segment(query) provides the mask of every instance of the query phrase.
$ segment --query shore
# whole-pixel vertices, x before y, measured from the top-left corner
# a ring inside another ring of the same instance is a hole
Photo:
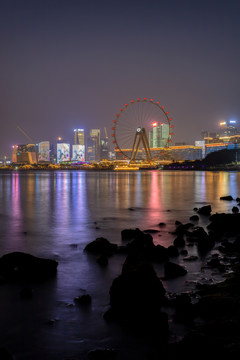
[[[189,352],[191,356],[200,355],[224,355],[232,358],[238,355],[240,344],[240,267],[239,263],[240,253],[240,246],[239,229],[240,215],[236,210],[228,214],[212,214],[210,205],[195,209],[194,219],[186,219],[186,223],[176,222],[175,239],[172,245],[167,248],[153,244],[152,237],[153,229],[142,231],[138,229],[122,229],[122,245],[112,244],[104,238],[98,238],[85,247],[84,252],[92,254],[100,267],[104,268],[108,266],[108,262],[111,257],[125,256],[125,260],[120,273],[113,281],[110,287],[110,294],[109,309],[105,312],[103,321],[108,325],[115,324],[120,327],[128,334],[137,338],[148,346],[148,359],[157,360],[162,356],[185,356]],[[155,266],[161,263],[164,267],[165,277],[173,279],[185,276],[186,272],[183,266],[175,266],[177,261],[171,261],[185,252],[186,261],[194,262],[196,258],[188,256],[187,247],[193,245],[197,245],[199,256],[208,256],[211,252],[211,259],[208,263],[209,268],[214,272],[221,274],[222,281],[214,285],[197,283],[195,291],[174,294],[170,294],[165,291],[161,279],[156,275]],[[18,261],[21,255],[4,262],[2,257],[0,261],[0,269],[2,284],[14,281],[13,286],[20,281],[29,281],[29,273],[32,281],[36,280],[34,274],[47,275],[50,270],[42,271],[32,263],[24,260],[23,270],[20,277],[12,279],[16,272],[9,272],[10,262],[13,269],[21,268]],[[110,359],[123,360],[123,353],[116,348],[92,349],[85,358],[96,359]],[[169,321],[183,325],[185,329],[181,341],[172,341],[169,331]],[[88,305],[91,301],[91,294],[86,294],[75,299],[75,303],[89,313]],[[192,224],[201,216],[206,217],[209,221],[206,229]],[[31,302],[31,288],[24,288],[20,294]],[[7,348],[2,348],[2,359],[15,359],[9,352]],[[160,223],[159,227],[164,227],[165,223]],[[132,350],[125,348],[124,353]],[[225,201],[232,201],[229,196]],[[54,272],[57,265],[54,261]],[[51,269],[49,275],[54,276]]]

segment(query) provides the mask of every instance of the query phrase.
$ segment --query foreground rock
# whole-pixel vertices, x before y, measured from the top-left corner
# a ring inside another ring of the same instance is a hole
[[[57,270],[58,262],[54,260],[41,258],[28,254],[20,252],[14,252],[5,255],[0,258],[0,274],[5,280],[12,281],[43,281],[55,275]]]
[[[210,224],[207,226],[208,230],[212,231],[220,237],[224,236],[224,235],[228,236],[232,236],[240,234],[240,213],[223,213],[219,214],[213,214],[210,218]]]
[[[101,254],[110,255],[117,251],[118,246],[115,244],[110,243],[108,240],[102,237],[100,237],[86,245],[85,250],[85,251],[96,254]]]
[[[122,270],[122,274],[115,279],[114,279],[110,289],[110,302],[111,308],[105,315],[105,319],[119,321],[133,328],[146,336],[157,336],[161,333],[162,339],[168,338],[168,318],[167,314],[161,312],[161,307],[165,299],[165,294],[166,292],[152,265],[145,261],[141,261],[137,254],[130,254],[127,258]]]
[[[209,216],[210,216],[211,212],[212,212],[211,205],[206,205],[202,207],[197,210],[198,214]]]
[[[181,266],[175,263],[169,261],[164,264],[164,269],[165,277],[168,278],[175,278],[181,276],[183,276],[187,274],[187,270]]]

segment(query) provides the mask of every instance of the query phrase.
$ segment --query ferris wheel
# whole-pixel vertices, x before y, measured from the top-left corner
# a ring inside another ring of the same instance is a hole
[[[169,115],[169,112],[165,110],[165,106],[161,106],[159,102],[152,99],[148,100],[147,98],[142,99],[138,98],[137,100],[132,100],[124,105],[116,115],[116,117],[113,121],[112,134],[114,147],[124,159],[136,159],[137,152],[142,149],[145,150],[148,161],[151,156],[150,146],[156,147],[158,146],[148,139],[153,137],[153,133],[157,134],[157,131],[154,131],[154,127],[164,134],[161,139],[161,147],[165,148],[169,147],[173,133],[173,126],[171,123],[172,119]]]

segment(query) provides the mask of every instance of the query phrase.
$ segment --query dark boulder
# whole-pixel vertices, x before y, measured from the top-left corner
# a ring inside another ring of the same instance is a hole
[[[102,237],[100,237],[86,245],[85,249],[84,250],[91,253],[99,254],[103,254],[110,255],[117,251],[118,246],[115,244],[110,243],[108,240]]]
[[[79,304],[80,305],[90,305],[92,300],[91,296],[88,294],[83,294],[85,295],[81,295],[75,298],[74,299],[75,303]]]
[[[11,353],[8,350],[8,349],[1,347],[0,350],[0,359],[3,360],[15,360],[15,356]]]
[[[41,258],[28,254],[20,252],[14,252],[5,255],[0,258],[0,274],[4,279],[12,281],[43,281],[55,275],[57,270],[58,262],[54,260]]]
[[[108,256],[106,254],[102,254],[97,260],[97,263],[102,266],[107,266],[108,264]]]
[[[198,214],[209,216],[210,216],[212,209],[211,210],[211,205],[206,205],[198,209]]]
[[[179,252],[177,247],[173,245],[170,245],[167,249],[169,256],[170,257],[175,257],[179,256]]]
[[[160,222],[159,225],[161,227],[165,227],[166,225],[166,223],[162,222]]]
[[[220,200],[225,200],[230,201],[234,200],[232,196],[230,195],[226,196],[224,196],[220,197]]]
[[[230,214],[222,213],[220,214],[216,213],[218,214],[213,214],[210,218],[210,223],[207,227],[208,230],[210,230],[216,234],[221,237],[225,235],[230,236],[238,235],[240,232],[240,226],[239,228],[240,220],[240,213],[228,213]]]
[[[174,239],[173,244],[177,247],[184,247],[185,245],[185,241],[182,235],[178,235],[180,236],[176,236],[178,237]]]
[[[182,223],[180,221],[176,220],[175,223],[176,226],[182,225]]]
[[[175,317],[175,321],[188,322],[191,318],[192,320],[193,312],[193,307],[190,296],[186,293],[183,293],[176,296],[175,304],[176,310]]]
[[[239,213],[239,208],[236,206],[235,205],[232,209],[232,213]]]
[[[190,221],[198,221],[199,220],[199,216],[198,215],[194,215],[190,217]]]
[[[125,229],[121,231],[121,236],[122,240],[131,240],[138,236],[141,232],[141,230],[137,228],[135,229]]]
[[[168,278],[175,278],[181,276],[183,276],[187,274],[187,270],[183,267],[175,263],[169,261],[164,264],[164,269],[165,277]]]
[[[151,255],[151,259],[153,262],[162,263],[169,260],[169,254],[168,249],[163,246],[158,244],[152,250]]]
[[[125,267],[121,275],[114,279],[110,289],[110,304],[113,312],[119,320],[125,320],[125,322],[139,326],[143,326],[147,324],[155,323],[161,315],[160,309],[165,297],[165,290],[152,265],[146,262],[136,262],[135,267]]]
[[[186,233],[188,230],[189,229],[192,227],[194,227],[194,224],[190,223],[185,223],[187,224],[180,224],[180,225],[176,227],[176,229],[174,233],[178,235],[182,235],[186,234]]]

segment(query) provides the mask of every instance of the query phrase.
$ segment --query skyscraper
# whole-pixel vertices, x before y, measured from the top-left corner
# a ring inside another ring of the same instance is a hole
[[[100,159],[100,129],[91,129],[90,131],[90,135],[87,140],[87,151],[86,155],[87,157],[87,161],[99,161]]]
[[[84,134],[84,129],[74,129],[74,144],[77,145],[85,145]]]
[[[168,140],[170,136],[169,131],[170,133],[169,125],[164,123],[160,123],[155,122],[153,125],[153,130],[149,132],[149,143],[151,148],[155,148],[164,147],[168,144]]]

